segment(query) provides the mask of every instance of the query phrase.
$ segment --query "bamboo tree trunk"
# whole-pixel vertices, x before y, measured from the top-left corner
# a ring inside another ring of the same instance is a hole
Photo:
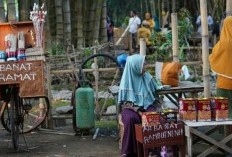
[[[207,98],[211,97],[210,96],[210,85],[209,68],[209,63],[208,59],[209,55],[209,39],[207,15],[207,0],[200,0],[201,19],[202,31],[202,52],[203,70],[203,74],[204,92],[204,96]]]
[[[160,26],[162,27],[163,22],[162,17],[162,0],[158,0],[158,4],[159,18]]]
[[[175,13],[176,11],[176,0],[172,0],[172,13]]]
[[[29,20],[30,12],[30,0],[26,0],[22,1],[19,1],[19,20],[22,21],[28,21]]]
[[[83,29],[83,21],[84,23],[83,18],[83,6],[84,8],[83,2],[82,0],[78,0],[76,4],[77,5],[76,9],[77,7],[77,16],[76,14],[77,18],[77,47],[80,48],[84,46],[84,42]]]
[[[63,15],[62,4],[62,0],[55,0],[55,4],[56,16],[56,42],[59,43],[63,42],[64,40],[64,28]]]
[[[153,17],[154,17],[156,13],[155,12],[155,4],[154,0],[150,0],[149,3],[150,3],[151,13]]]
[[[106,21],[107,11],[105,10],[107,10],[106,6],[107,8],[106,4],[106,0],[103,0],[102,11],[101,16],[100,31],[100,42],[105,43],[103,42],[107,42],[107,34]]]
[[[51,37],[51,39],[53,42],[56,38],[56,28],[55,30],[56,26],[56,15],[55,4],[55,0],[47,0],[48,4],[47,2],[48,11],[48,15],[49,29],[49,33]]]
[[[49,16],[45,16],[45,27],[44,25],[45,31],[45,39],[47,39],[43,41],[45,41],[45,48],[49,48],[51,45],[51,39],[52,41],[51,36],[50,21],[50,20]],[[51,4],[49,4],[53,1],[49,0],[45,0],[45,5],[46,3],[45,7],[45,11],[46,9],[48,13],[47,15],[50,15],[50,11],[49,8]]]
[[[103,4],[103,0],[96,0],[97,2],[95,16],[95,22],[94,31],[93,40],[94,38],[93,44],[95,44],[95,40],[99,40],[99,34],[100,24],[102,9]]]
[[[91,46],[93,44],[94,40],[93,36],[95,29],[94,30],[95,26],[95,19],[96,9],[96,5],[97,1],[96,0],[92,0],[91,2],[91,6],[88,11],[88,21],[86,21],[86,24],[88,24],[88,28],[86,29],[87,35],[87,37],[86,42],[87,46]],[[85,18],[87,18],[86,16]]]
[[[78,13],[77,15],[77,11],[76,7],[77,9],[77,4],[75,4],[79,1],[74,0],[70,0],[70,4],[71,16],[71,30],[72,34],[71,35],[72,43],[74,43],[74,46],[77,47],[77,19]]]
[[[140,13],[143,13],[143,1],[145,0],[140,0]]]
[[[63,6],[64,22],[64,38],[66,41],[68,46],[71,46],[71,15],[70,4],[70,0],[63,0]]]
[[[0,0],[0,22],[3,22],[1,23],[6,22],[5,11],[3,0]]]
[[[226,16],[231,16],[232,14],[232,0],[227,0],[226,3]]]
[[[16,22],[17,21],[16,14],[16,5],[15,0],[7,0],[7,12],[8,22]]]
[[[178,24],[177,13],[173,13],[171,14],[172,26],[172,37],[173,53],[173,61],[179,61],[179,57],[178,53],[179,49],[178,36]]]
[[[149,12],[148,1],[149,0],[145,0],[145,5],[146,9],[145,12]]]

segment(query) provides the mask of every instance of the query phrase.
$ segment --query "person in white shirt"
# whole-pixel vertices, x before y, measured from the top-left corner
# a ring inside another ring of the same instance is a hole
[[[134,11],[134,10],[130,12],[131,19],[130,17],[129,22],[129,31],[132,37],[131,36],[132,43],[131,41],[132,45],[132,49],[133,49],[132,51],[136,49],[137,41],[136,43],[137,35],[137,31],[141,24],[141,21],[139,17],[137,16],[136,11]]]
[[[213,19],[210,13],[209,13],[207,18],[209,29],[210,30],[212,30],[214,22],[213,23]],[[196,23],[198,26],[198,30],[197,31],[201,34],[202,33],[201,20],[201,16],[199,15],[197,19]]]

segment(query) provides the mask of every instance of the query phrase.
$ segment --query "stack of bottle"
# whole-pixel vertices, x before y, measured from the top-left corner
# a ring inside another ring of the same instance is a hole
[[[24,33],[22,32],[18,32],[18,38],[17,36],[13,34],[9,34],[5,36],[5,44],[6,50],[4,51],[0,51],[0,62],[11,61],[24,60],[26,59],[25,52],[25,40]]]

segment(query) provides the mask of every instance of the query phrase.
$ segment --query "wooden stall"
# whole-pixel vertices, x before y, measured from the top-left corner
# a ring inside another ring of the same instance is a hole
[[[33,47],[35,44],[35,36],[34,29],[32,21],[27,21],[25,22],[4,23],[1,23],[0,26],[0,44],[0,50],[4,50],[6,49],[5,45],[5,41],[4,39],[7,34],[13,34],[17,36],[18,34],[18,32],[23,32],[25,36],[25,43],[26,47]]]

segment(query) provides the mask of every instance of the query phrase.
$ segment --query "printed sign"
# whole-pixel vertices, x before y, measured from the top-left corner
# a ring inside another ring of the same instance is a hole
[[[137,140],[138,140],[142,143],[146,144],[159,143],[163,143],[179,141],[179,142],[184,141],[184,136],[183,125],[181,124],[174,124],[166,123],[166,124],[154,126],[146,126],[144,127],[136,125],[136,134]]]
[[[20,86],[20,96],[25,97],[39,96],[43,96],[46,95],[46,90],[47,88],[46,81],[47,83],[45,65],[43,61],[21,61],[19,62],[8,62],[0,63],[0,85],[3,84],[9,84],[7,85],[14,84],[19,84]]]

